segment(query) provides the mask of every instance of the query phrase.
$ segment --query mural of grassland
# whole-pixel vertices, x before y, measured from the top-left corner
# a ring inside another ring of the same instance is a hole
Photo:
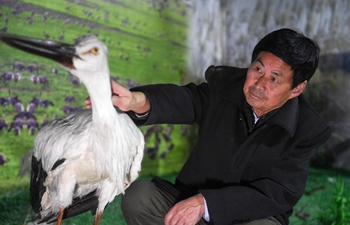
[[[185,5],[175,0],[171,1],[141,0],[81,0],[77,1],[67,0],[44,1],[40,0],[0,0],[0,28],[2,32],[58,41],[68,43],[73,43],[76,37],[89,34],[97,35],[109,48],[109,62],[111,73],[111,77],[129,88],[139,85],[151,83],[181,83],[186,62],[187,42],[187,9]],[[0,43],[0,165],[0,189],[2,193],[18,187],[28,185],[28,178],[18,178],[20,160],[23,154],[32,147],[35,134],[48,121],[84,107],[83,101],[88,95],[83,85],[74,77],[54,62],[19,51]],[[142,127],[147,141],[142,171],[142,175],[158,175],[177,172],[181,167],[186,158],[189,145],[186,136],[188,128],[184,126],[160,125]]]

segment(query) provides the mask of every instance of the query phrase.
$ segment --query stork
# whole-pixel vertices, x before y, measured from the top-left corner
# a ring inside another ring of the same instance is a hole
[[[99,224],[104,209],[117,195],[121,193],[138,177],[138,173],[141,169],[144,147],[144,138],[142,133],[129,117],[114,107],[111,100],[111,88],[107,55],[109,49],[95,36],[84,36],[77,38],[74,45],[47,40],[2,33],[0,39],[9,45],[25,51],[57,61],[83,82],[90,96],[92,108],[73,112],[61,118],[51,121],[40,130],[35,138],[32,159],[30,189],[30,198],[32,207],[35,212],[33,220],[39,223],[45,222],[50,223],[56,220],[59,225],[63,219],[91,210],[94,215],[94,225]]]

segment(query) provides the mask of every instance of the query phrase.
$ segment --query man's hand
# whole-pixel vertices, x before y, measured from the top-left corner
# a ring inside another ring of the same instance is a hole
[[[113,105],[117,107],[121,110],[124,111],[128,111],[130,110],[140,114],[146,113],[149,109],[150,108],[148,100],[145,95],[141,92],[132,92],[128,89],[118,83],[114,81],[111,81],[112,97],[112,101]],[[91,108],[91,101],[89,97],[83,102],[86,106],[86,108]]]
[[[118,107],[119,109],[123,111],[127,111],[132,110],[133,107],[135,103],[136,99],[134,99],[133,94],[131,91],[118,83],[114,81],[111,81],[112,97],[112,101],[114,106]]]
[[[194,225],[198,222],[199,222],[205,212],[205,209],[204,198],[202,194],[198,194],[194,196],[179,202],[172,207],[165,217],[165,225]]]

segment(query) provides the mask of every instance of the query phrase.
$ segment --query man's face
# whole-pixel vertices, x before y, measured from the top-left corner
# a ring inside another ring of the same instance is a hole
[[[255,61],[251,65],[248,70],[247,76],[243,90],[248,104],[252,107],[255,114],[259,117],[271,111],[280,107],[290,99],[295,97],[301,94],[305,87],[307,82],[305,81],[293,89],[291,89],[292,85],[292,79],[293,73],[290,66],[281,59],[271,53],[265,52],[261,52]]]

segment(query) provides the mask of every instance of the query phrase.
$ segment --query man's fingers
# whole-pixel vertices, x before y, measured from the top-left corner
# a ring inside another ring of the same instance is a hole
[[[176,218],[173,216],[175,216],[173,212],[171,211],[169,211],[165,217],[165,225],[173,225],[177,223]]]
[[[112,95],[112,101],[113,105],[115,105],[116,107],[118,100],[118,96],[116,95]]]
[[[123,86],[116,82],[112,80],[111,83],[111,88],[113,93],[116,94],[120,95],[120,94],[123,90],[124,89],[125,89]]]
[[[90,97],[87,97],[84,101],[84,103],[87,109],[88,107],[88,109],[91,108],[91,102]]]

